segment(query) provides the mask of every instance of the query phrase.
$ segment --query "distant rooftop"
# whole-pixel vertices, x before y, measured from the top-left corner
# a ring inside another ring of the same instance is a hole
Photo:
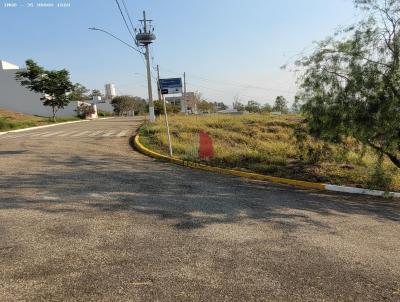
[[[19,69],[19,66],[13,64],[6,61],[0,60],[0,70],[12,70]]]

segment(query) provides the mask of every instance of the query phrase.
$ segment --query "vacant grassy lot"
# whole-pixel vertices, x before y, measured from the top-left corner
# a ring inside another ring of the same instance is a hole
[[[54,123],[50,118],[33,116],[7,110],[0,108],[0,132],[36,126],[48,124]],[[58,117],[56,122],[62,122],[66,121],[79,120],[79,118],[74,116],[69,117]]]
[[[350,138],[344,145],[329,144],[314,139],[307,134],[307,126],[300,116],[292,115],[282,116],[260,115],[228,116],[217,115],[213,116],[174,116],[170,118],[170,123],[174,155],[185,159],[198,160],[199,131],[203,130],[212,138],[214,149],[214,158],[206,160],[211,164],[219,166],[257,172],[264,174],[295,179],[388,190],[400,191],[400,171],[388,161],[384,160],[382,166],[377,165],[378,159],[376,154]],[[155,124],[144,126],[141,131],[142,141],[145,145],[167,155],[168,151],[164,119],[160,117]]]

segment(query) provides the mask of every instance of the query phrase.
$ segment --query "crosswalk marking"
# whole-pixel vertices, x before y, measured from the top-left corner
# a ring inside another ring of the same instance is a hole
[[[56,131],[58,132],[54,132],[47,134],[40,136],[42,137],[48,137],[63,133],[65,131]]]
[[[71,136],[73,137],[79,137],[84,135],[90,132],[91,131],[82,131],[84,132],[80,132],[74,135]]]
[[[103,137],[107,137],[113,135],[111,134],[115,133],[114,129],[113,131],[109,131],[109,132],[102,135]]]
[[[121,137],[126,135],[128,131],[122,131],[115,136],[120,137]]]
[[[71,132],[67,132],[63,134],[58,135],[58,137],[64,137],[75,133],[79,131],[69,131]]]
[[[52,132],[42,132],[40,133],[36,133],[31,135],[31,137],[35,137],[43,135],[50,133]]]
[[[73,138],[78,137],[92,137],[90,138],[99,137],[124,137],[128,136],[129,130],[99,130],[91,131],[87,130],[83,131],[73,130],[75,131],[52,131],[42,132],[14,133],[7,134],[0,136],[0,140],[4,141],[10,139],[22,138],[23,136],[25,139],[36,138],[43,138],[64,137],[69,137]]]
[[[14,135],[10,136],[4,135],[5,136],[0,136],[0,139],[4,138],[3,139],[7,138],[5,139],[10,139],[14,138],[21,137],[29,135],[30,134],[20,134],[18,135]]]
[[[92,137],[93,137],[105,131],[95,131],[95,132],[87,136]]]

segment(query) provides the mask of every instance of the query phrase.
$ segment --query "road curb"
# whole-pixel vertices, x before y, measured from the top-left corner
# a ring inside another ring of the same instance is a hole
[[[199,163],[183,160],[177,157],[171,157],[161,154],[149,149],[142,144],[139,139],[139,134],[136,134],[134,138],[134,147],[140,152],[151,157],[171,162],[180,165],[192,168],[223,174],[248,178],[282,184],[290,185],[303,188],[312,189],[324,190],[338,192],[376,196],[387,196],[400,198],[400,193],[365,189],[327,184],[296,180],[284,178],[270,176],[254,173],[235,170],[211,166]]]
[[[57,123],[40,126],[36,126],[32,127],[13,130],[5,132],[0,132],[0,136],[3,135],[11,133],[25,132],[26,131],[39,129],[57,126],[60,125],[70,124],[84,122],[88,122],[93,120],[76,120],[78,121],[73,121]],[[106,117],[108,118],[104,118],[94,119],[97,120],[102,120],[114,118],[115,117]]]

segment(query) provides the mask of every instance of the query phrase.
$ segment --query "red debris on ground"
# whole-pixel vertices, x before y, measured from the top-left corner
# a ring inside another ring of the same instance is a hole
[[[198,155],[200,159],[205,159],[209,158],[209,159],[214,157],[213,143],[211,138],[208,134],[203,131],[200,131],[199,136],[199,148]]]

